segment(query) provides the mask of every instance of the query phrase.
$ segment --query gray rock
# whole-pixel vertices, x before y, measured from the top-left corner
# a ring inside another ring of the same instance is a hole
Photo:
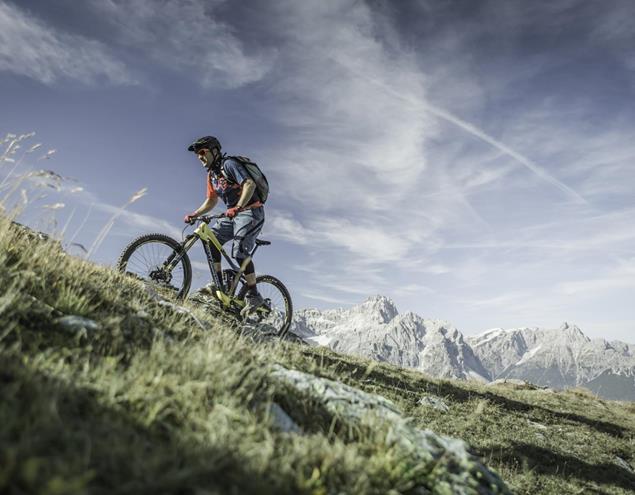
[[[101,325],[97,322],[91,319],[76,315],[67,315],[54,320],[54,323],[64,330],[74,334],[82,331],[93,332],[101,329]]]
[[[430,407],[441,412],[445,413],[449,412],[449,408],[442,399],[438,397],[430,395],[426,395],[419,399],[418,404],[424,406]]]
[[[511,493],[503,481],[493,472],[486,467],[473,455],[468,452],[466,445],[462,440],[440,436],[431,431],[416,428],[404,417],[394,403],[378,395],[370,394],[341,383],[275,365],[270,375],[275,384],[283,387],[287,393],[297,394],[299,399],[308,398],[319,403],[324,410],[333,417],[352,425],[364,425],[363,421],[372,417],[384,428],[388,431],[385,441],[388,445],[397,445],[419,461],[429,463],[432,467],[427,479],[436,486],[443,486],[446,493],[467,494],[504,494]]]
[[[192,311],[182,306],[180,306],[165,300],[159,300],[158,303],[159,305],[168,307],[174,310],[175,312],[189,316],[201,329],[206,330],[207,328],[193,313]]]
[[[541,387],[534,384],[521,379],[509,378],[499,378],[487,384],[489,386],[510,386],[518,388],[528,389],[533,390],[547,388],[545,387]]]
[[[534,428],[541,430],[547,430],[548,428],[546,425],[529,420],[527,420],[528,425]]]
[[[635,469],[628,463],[625,460],[618,456],[616,456],[614,460],[615,464],[631,473],[635,474]]]
[[[188,301],[207,310],[210,310],[214,312],[222,311],[222,306],[220,302],[213,294],[214,286],[208,285],[197,290],[188,296]]]
[[[29,304],[29,311],[38,315],[44,315],[48,318],[55,317],[61,317],[65,315],[62,312],[42,301],[29,294],[23,294],[22,296]]]
[[[295,433],[299,434],[302,433],[302,430],[284,410],[284,409],[274,402],[269,407],[269,413],[272,419],[273,424],[275,428],[282,432],[289,433]]]
[[[141,279],[140,281],[141,281],[147,293],[150,297],[152,299],[156,301],[163,301],[164,299],[158,293],[151,283],[150,283],[145,280]]]

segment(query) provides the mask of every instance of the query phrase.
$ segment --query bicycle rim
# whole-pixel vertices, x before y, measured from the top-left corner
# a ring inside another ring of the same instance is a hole
[[[285,287],[277,280],[272,277],[266,276],[262,276],[257,279],[257,285],[258,291],[265,301],[264,306],[256,312],[257,324],[260,332],[275,335],[282,338],[286,335],[290,326],[292,314],[292,309],[290,297]]]
[[[183,259],[168,273],[164,268],[170,257],[176,255],[175,249],[166,242],[158,239],[150,239],[138,244],[126,259],[124,269],[126,274],[131,275],[150,285],[163,295],[180,296],[187,281],[187,274]]]

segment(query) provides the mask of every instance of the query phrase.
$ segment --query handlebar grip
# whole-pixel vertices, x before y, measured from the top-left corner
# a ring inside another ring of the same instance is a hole
[[[189,225],[194,225],[197,221],[201,221],[206,223],[210,223],[212,220],[217,219],[223,218],[226,216],[223,212],[222,214],[216,215],[206,216],[202,215],[194,217],[192,217],[190,221],[186,221],[185,223]]]
[[[218,214],[220,215],[202,216],[197,217],[197,219],[206,223],[210,223],[212,220],[222,218],[226,215],[223,214]]]

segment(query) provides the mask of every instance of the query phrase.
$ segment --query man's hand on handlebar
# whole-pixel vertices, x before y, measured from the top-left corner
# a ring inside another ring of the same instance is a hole
[[[196,220],[198,216],[196,213],[189,213],[191,214],[187,214],[184,218],[184,223],[186,223],[192,225]]]
[[[225,213],[224,215],[228,218],[234,218],[241,210],[242,212],[242,208],[237,206],[233,206],[235,207],[228,208]]]
[[[192,226],[196,221],[201,221],[209,224],[212,220],[222,218],[226,216],[225,212],[220,214],[208,216],[202,215],[197,215],[193,213],[184,216],[184,222]]]

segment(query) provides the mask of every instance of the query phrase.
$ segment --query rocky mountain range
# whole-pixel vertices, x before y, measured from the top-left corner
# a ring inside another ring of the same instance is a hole
[[[493,329],[466,339],[483,364],[490,372],[494,379],[521,379],[532,383],[557,389],[562,389],[577,386],[583,386],[603,397],[616,400],[628,400],[635,401],[635,346],[618,341],[609,341],[602,339],[590,339],[576,326],[565,323],[558,329],[528,328],[508,329]]]
[[[411,312],[400,314],[392,301],[384,296],[375,296],[352,308],[324,310],[304,309],[295,313],[291,331],[312,345],[325,345],[339,352],[361,356],[419,370],[436,377],[488,382],[500,379],[520,379],[537,385],[558,389],[582,386],[605,398],[635,401],[635,345],[601,339],[589,339],[577,326],[564,323],[559,329],[528,328],[488,330],[479,335],[466,337],[447,321],[423,318]]]

